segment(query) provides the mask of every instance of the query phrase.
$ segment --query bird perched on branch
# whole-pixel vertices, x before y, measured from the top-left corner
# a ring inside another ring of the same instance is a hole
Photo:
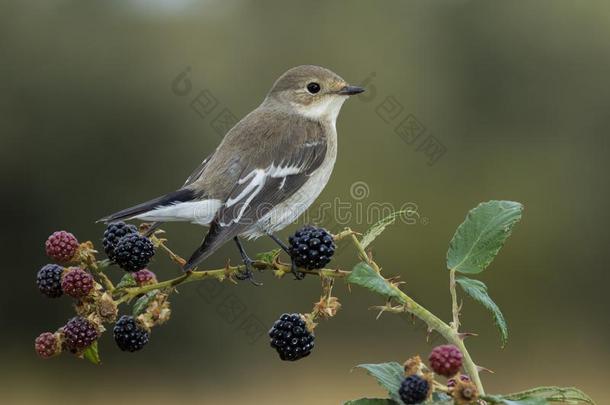
[[[349,96],[363,92],[363,88],[350,85],[334,72],[318,66],[304,65],[287,70],[275,83],[261,104],[241,120],[227,133],[217,149],[200,164],[180,189],[165,195],[102,218],[102,222],[136,219],[156,222],[185,221],[210,227],[201,245],[192,255],[184,267],[188,272],[232,238],[236,243],[246,269],[240,278],[252,280],[252,263],[241,243],[240,238],[256,238],[267,234],[286,251],[286,245],[273,234],[296,220],[317,198],[329,180],[336,159],[337,149],[336,120],[342,105]],[[292,270],[297,278],[301,276],[293,261]]]

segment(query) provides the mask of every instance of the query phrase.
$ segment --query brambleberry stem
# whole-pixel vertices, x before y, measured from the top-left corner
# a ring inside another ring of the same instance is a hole
[[[465,369],[477,387],[480,394],[484,396],[484,391],[477,367],[464,344],[463,340],[456,328],[449,325],[425,308],[419,304],[405,293],[399,289],[397,285],[386,280],[388,287],[395,291],[399,302],[403,305],[404,309],[388,311],[390,312],[400,313],[407,312],[425,322],[430,330],[435,330],[444,337],[446,341],[456,346],[463,353],[463,364]],[[358,238],[354,236],[352,240],[356,246],[357,250],[360,252],[364,250]],[[377,264],[371,268],[378,269]],[[369,260],[374,263],[372,259]]]
[[[106,290],[110,292],[114,291],[114,286],[112,282],[108,276],[101,270],[108,266],[109,262],[108,260],[100,261],[95,260],[95,255],[94,257],[92,254],[87,256],[86,264],[93,274],[99,279]]]
[[[425,322],[430,330],[436,331],[443,336],[445,340],[454,345],[462,352],[464,368],[475,384],[480,394],[484,396],[484,390],[479,375],[479,371],[468,351],[458,330],[459,326],[459,309],[455,287],[455,273],[452,269],[450,273],[450,287],[452,299],[453,319],[451,325],[446,323],[414,300],[400,289],[397,284],[386,280],[388,287],[395,291],[395,296],[403,307],[383,307],[390,312],[401,313],[407,312]],[[233,266],[227,264],[224,268],[209,270],[198,270],[187,272],[176,278],[152,284],[136,287],[125,287],[112,290],[112,294],[116,297],[116,303],[122,303],[127,302],[138,296],[154,290],[170,290],[180,285],[196,281],[212,278],[222,281],[225,279],[234,280],[235,274],[244,270],[245,265]],[[351,240],[358,254],[358,257],[379,273],[381,269],[367,252],[358,238],[358,234],[347,227],[344,231],[334,236],[335,241],[346,238]],[[279,277],[289,273],[291,269],[290,265],[282,262],[277,258],[272,261],[255,261],[251,266],[262,271],[272,271]],[[352,272],[336,269],[325,269],[315,270],[299,269],[304,273],[330,279],[339,278],[346,278]],[[159,239],[158,245],[177,263],[181,262],[181,258],[164,245],[164,241]],[[330,298],[330,287],[328,293]]]
[[[456,284],[455,277],[455,273],[456,273],[455,269],[450,269],[450,292],[452,300],[452,309],[453,319],[452,326],[456,333],[459,329],[460,323],[459,319],[459,315],[460,309],[457,300]]]

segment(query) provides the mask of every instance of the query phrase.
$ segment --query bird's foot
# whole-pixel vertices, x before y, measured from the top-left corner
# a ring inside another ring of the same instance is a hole
[[[264,284],[255,280],[253,271],[252,270],[252,264],[255,262],[251,259],[248,258],[243,260],[244,266],[245,266],[244,270],[237,271],[235,278],[241,281],[245,281],[246,280],[250,281],[253,285],[257,286],[261,286]]]
[[[268,232],[268,236],[277,244],[278,244],[283,251],[290,256],[291,262],[291,272],[295,277],[296,280],[303,280],[305,277],[305,273],[299,270],[298,266],[297,266],[288,246],[276,236]]]
[[[295,280],[302,280],[304,279],[306,274],[304,272],[300,271],[294,260],[291,256],[291,273],[295,276]]]

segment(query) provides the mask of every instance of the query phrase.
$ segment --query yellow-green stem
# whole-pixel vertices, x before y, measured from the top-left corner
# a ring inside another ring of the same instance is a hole
[[[460,326],[459,317],[459,313],[460,309],[457,300],[455,273],[456,273],[455,269],[450,269],[450,290],[452,301],[452,309],[453,319],[452,326],[456,332],[458,331]]]

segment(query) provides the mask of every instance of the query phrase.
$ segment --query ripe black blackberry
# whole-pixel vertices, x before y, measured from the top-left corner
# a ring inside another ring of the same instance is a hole
[[[62,329],[64,335],[65,343],[68,349],[73,352],[77,352],[88,347],[96,341],[99,336],[97,328],[94,324],[85,318],[80,316],[77,316],[68,321],[68,322]]]
[[[103,243],[104,250],[110,260],[115,260],[114,251],[117,244],[121,238],[129,234],[137,233],[137,229],[136,226],[122,222],[110,223],[104,232],[102,243]]]
[[[283,314],[274,324],[269,333],[271,347],[277,351],[281,359],[287,361],[293,361],[298,360],[309,355],[313,349],[315,336],[307,329],[304,319],[298,314]]]
[[[64,268],[55,264],[47,264],[40,269],[37,275],[37,284],[39,291],[48,297],[53,298],[60,297],[63,293],[61,285],[61,279]]]
[[[399,389],[399,395],[404,404],[409,405],[418,404],[423,402],[427,399],[430,392],[430,383],[425,379],[417,375],[412,375],[407,377],[403,380]]]
[[[142,349],[149,341],[149,333],[142,327],[138,324],[134,317],[125,315],[123,315],[116,323],[113,330],[115,342],[122,351],[134,352]]]
[[[295,264],[299,267],[311,270],[316,269],[320,269],[329,263],[334,253],[336,247],[331,234],[323,228],[319,228],[311,226],[305,226],[297,231],[294,235],[289,238],[290,247],[289,252]]]
[[[151,241],[147,238],[136,233],[132,234],[129,234],[120,239],[114,250],[114,259],[119,266],[126,271],[133,272],[140,270],[146,267],[154,254],[154,247]]]

